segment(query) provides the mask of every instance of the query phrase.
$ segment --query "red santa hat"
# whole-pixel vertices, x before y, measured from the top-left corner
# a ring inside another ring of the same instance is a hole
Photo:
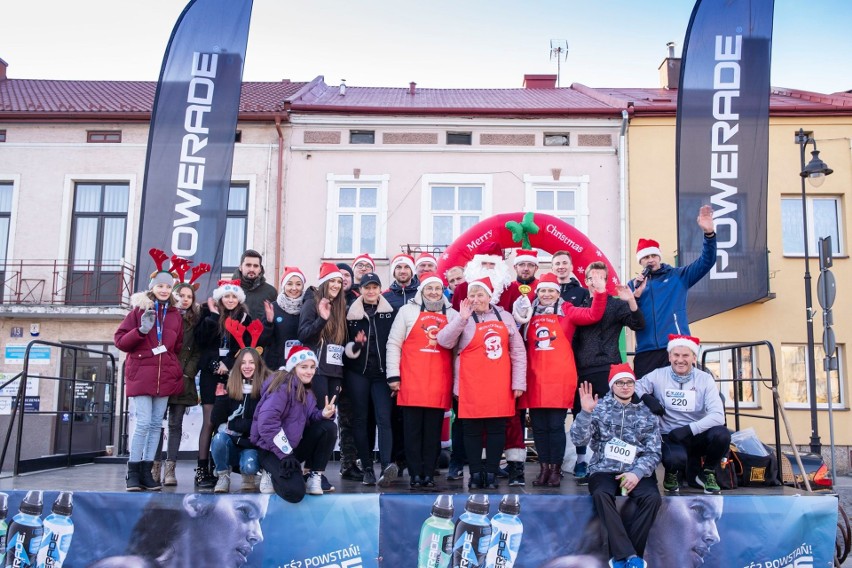
[[[321,285],[325,282],[331,279],[336,278],[343,279],[342,274],[336,265],[332,263],[324,262],[320,265],[319,278],[317,284],[317,287]]]
[[[438,274],[431,272],[427,272],[421,275],[420,282],[418,290],[422,292],[423,288],[428,284],[433,283],[437,283],[444,287],[444,283]]]
[[[653,255],[662,256],[659,243],[656,240],[640,238],[637,245],[636,258],[637,262],[646,256]]]
[[[484,289],[487,293],[489,297],[493,297],[494,293],[494,288],[492,283],[490,277],[485,277],[469,283],[468,288],[469,292],[474,286],[478,286]]]
[[[518,249],[514,261],[515,266],[523,262],[530,262],[538,266],[539,262],[537,256],[537,252],[534,250]]]
[[[551,289],[556,290],[558,293],[561,289],[557,276],[553,272],[548,272],[541,275],[536,286],[536,293],[541,289]]]
[[[352,265],[353,267],[360,262],[365,262],[371,265],[371,271],[374,271],[376,267],[375,262],[368,253],[364,253],[354,258]]]
[[[284,266],[284,273],[281,279],[280,286],[282,289],[288,280],[289,281],[292,277],[297,277],[301,279],[303,286],[306,282],[306,278],[303,272],[297,267]]]
[[[432,254],[423,252],[419,255],[416,260],[415,264],[415,268],[419,266],[422,262],[430,262],[437,266],[437,260]]]
[[[306,361],[312,361],[316,364],[318,364],[318,360],[314,352],[308,348],[302,345],[296,345],[291,348],[288,355],[284,368],[286,372],[291,372],[297,365]]]
[[[409,267],[413,272],[415,269],[415,264],[414,259],[411,255],[400,253],[393,257],[391,264],[391,274],[398,265],[404,265]]]
[[[635,374],[628,363],[624,363],[618,364],[611,365],[608,383],[611,390],[616,380],[628,379],[636,382],[636,378]]]
[[[240,280],[237,279],[233,280],[218,280],[218,287],[213,292],[213,299],[218,301],[227,294],[234,294],[238,299],[240,303],[244,303],[246,299],[245,293],[240,284]]]
[[[667,351],[670,352],[676,347],[688,347],[697,357],[699,350],[700,341],[698,338],[686,335],[669,334],[668,339]]]

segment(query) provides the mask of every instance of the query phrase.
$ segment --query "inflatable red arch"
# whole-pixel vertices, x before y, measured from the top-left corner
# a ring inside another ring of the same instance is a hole
[[[520,249],[522,244],[508,227],[506,223],[514,223],[515,227],[522,225],[530,227],[530,219],[539,230],[533,233],[527,230],[526,234],[532,247],[543,250],[551,254],[560,250],[568,250],[571,254],[575,275],[581,283],[585,283],[584,272],[587,265],[595,261],[602,261],[608,266],[609,278],[607,289],[610,294],[614,293],[614,288],[619,282],[616,270],[600,249],[591,242],[588,237],[573,226],[558,218],[547,214],[515,212],[496,215],[482,221],[467,230],[459,237],[440,255],[437,270],[443,276],[449,268],[456,266],[464,267],[473,257],[482,244],[491,241],[495,242],[503,249]]]

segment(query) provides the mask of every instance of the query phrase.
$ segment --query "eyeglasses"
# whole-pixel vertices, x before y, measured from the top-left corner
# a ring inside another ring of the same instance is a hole
[[[627,387],[631,387],[635,385],[635,381],[631,380],[618,380],[614,382],[615,386],[623,388]]]

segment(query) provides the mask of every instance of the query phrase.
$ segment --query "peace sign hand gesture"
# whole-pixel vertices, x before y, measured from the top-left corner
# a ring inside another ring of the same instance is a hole
[[[336,404],[335,406],[336,395],[333,395],[330,401],[327,395],[325,397],[325,405],[322,411],[323,418],[329,419],[333,418],[336,412]]]
[[[598,396],[593,394],[593,390],[591,384],[588,382],[583,382],[579,388],[581,407],[584,412],[592,413],[596,406],[598,401]]]

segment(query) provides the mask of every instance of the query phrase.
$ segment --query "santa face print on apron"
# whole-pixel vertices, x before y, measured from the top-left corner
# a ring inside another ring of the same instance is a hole
[[[509,331],[503,320],[479,321],[475,313],[473,318],[476,329],[470,342],[459,354],[459,418],[477,418],[508,417],[515,415],[515,403],[511,379],[512,366],[509,351]]]

